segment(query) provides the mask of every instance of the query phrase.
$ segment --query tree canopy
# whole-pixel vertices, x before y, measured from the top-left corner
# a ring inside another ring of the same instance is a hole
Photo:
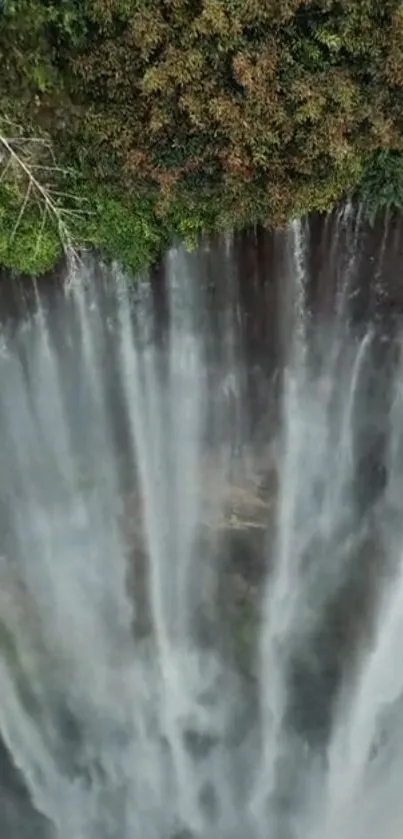
[[[98,245],[136,270],[176,235],[188,240],[207,229],[258,223],[274,227],[308,211],[325,211],[345,195],[361,189],[371,207],[403,205],[403,3],[399,0],[70,0],[4,0],[0,20],[0,133],[9,138],[8,125],[18,125],[17,135],[51,144],[56,165],[52,170],[52,189],[63,195],[76,241]],[[34,190],[15,231],[27,185],[10,166],[0,182],[0,262],[28,270],[43,270],[55,257],[59,233],[50,213],[44,222]],[[26,246],[30,237],[35,240],[40,223],[44,229],[39,249],[35,244],[35,258]],[[10,161],[4,152],[4,167]]]

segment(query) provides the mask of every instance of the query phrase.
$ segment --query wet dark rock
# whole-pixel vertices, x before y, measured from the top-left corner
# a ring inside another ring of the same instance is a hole
[[[192,756],[197,759],[202,759],[208,756],[209,752],[218,744],[218,737],[212,733],[202,732],[190,728],[185,730],[183,736],[187,749]]]
[[[52,826],[48,820],[34,808],[22,776],[16,767],[3,740],[0,737],[0,835],[6,839],[55,839]]]
[[[208,819],[213,820],[217,818],[218,814],[218,801],[216,792],[213,785],[207,781],[200,792],[199,801],[201,809]]]
[[[189,828],[185,827],[183,827],[174,832],[174,833],[170,835],[169,839],[195,839],[194,834]]]

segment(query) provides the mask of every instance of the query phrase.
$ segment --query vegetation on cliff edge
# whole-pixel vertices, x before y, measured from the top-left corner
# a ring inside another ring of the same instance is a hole
[[[379,207],[403,206],[403,5],[398,0],[60,0],[3,0],[0,18],[0,263],[35,274],[52,266],[65,243],[98,246],[136,271],[176,236],[191,242],[203,230],[259,223],[273,227],[307,211],[325,211],[344,196],[360,189],[373,215]],[[33,165],[34,181],[21,165],[18,156]],[[55,213],[46,202],[44,194],[55,204]]]

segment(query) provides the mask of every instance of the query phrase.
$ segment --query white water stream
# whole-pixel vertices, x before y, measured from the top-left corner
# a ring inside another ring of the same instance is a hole
[[[341,277],[334,321],[327,337],[308,311],[305,227],[294,224],[285,245],[288,267],[284,278],[293,325],[288,357],[281,360],[282,390],[280,423],[260,453],[262,463],[270,449],[278,488],[270,500],[260,586],[253,602],[257,627],[248,655],[257,662],[253,677],[242,674],[219,640],[225,623],[218,596],[220,569],[219,521],[225,520],[225,498],[237,475],[259,471],[243,430],[248,407],[242,402],[248,362],[242,355],[239,304],[231,287],[232,242],[224,249],[224,306],[213,324],[196,256],[171,251],[166,264],[168,323],[164,339],[158,331],[151,285],[130,283],[118,272],[89,266],[49,300],[38,294],[35,310],[12,326],[4,324],[0,368],[0,733],[35,807],[45,818],[42,833],[62,839],[170,839],[175,836],[287,839],[397,839],[401,832],[403,801],[399,788],[402,771],[403,613],[403,373],[397,350],[387,399],[374,415],[373,349],[379,337],[372,326],[349,329],[347,307],[355,253],[348,253],[347,276]],[[348,595],[350,575],[359,574],[367,603],[339,611],[340,632],[356,617],[327,701],[321,700],[319,679],[316,697],[328,716],[321,722],[295,674],[301,670],[312,684],[339,642],[325,634],[329,612]],[[371,495],[371,476],[359,469],[369,432],[385,440],[380,488]],[[205,638],[199,624],[202,618],[214,630]],[[19,839],[18,829],[8,824],[8,837]],[[350,224],[345,212],[337,223]]]

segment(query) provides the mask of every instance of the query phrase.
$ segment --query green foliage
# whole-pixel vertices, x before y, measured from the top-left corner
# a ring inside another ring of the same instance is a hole
[[[87,199],[89,211],[74,229],[76,240],[99,246],[134,270],[156,256],[159,250],[177,235],[191,245],[202,231],[227,225],[240,226],[258,222],[275,226],[303,212],[328,209],[340,198],[361,188],[369,207],[400,207],[401,179],[398,159],[403,148],[403,12],[400,0],[218,0],[60,0],[7,0],[0,16],[0,111],[19,123],[29,134],[50,136],[58,164],[73,171],[65,190]],[[52,230],[46,230],[43,265],[50,263]],[[34,211],[23,222],[35,240]],[[0,260],[11,262],[13,248],[6,249],[4,240]],[[2,214],[9,212],[7,201]]]
[[[62,249],[57,227],[49,216],[44,227],[42,214],[38,205],[30,205],[19,222],[21,202],[18,192],[0,184],[0,264],[6,267],[12,268],[23,274],[38,275],[50,269],[60,257]]]
[[[86,244],[101,248],[109,258],[117,260],[123,263],[127,269],[135,273],[141,270],[156,258],[164,238],[164,232],[153,211],[153,206],[150,200],[132,198],[123,202],[121,195],[114,189],[104,186],[97,189],[91,197],[91,214],[81,228],[81,237]]]
[[[359,191],[360,198],[364,205],[365,211],[371,222],[375,221],[376,216],[381,212],[403,211],[403,152],[394,150],[379,150],[372,154],[365,169]]]

